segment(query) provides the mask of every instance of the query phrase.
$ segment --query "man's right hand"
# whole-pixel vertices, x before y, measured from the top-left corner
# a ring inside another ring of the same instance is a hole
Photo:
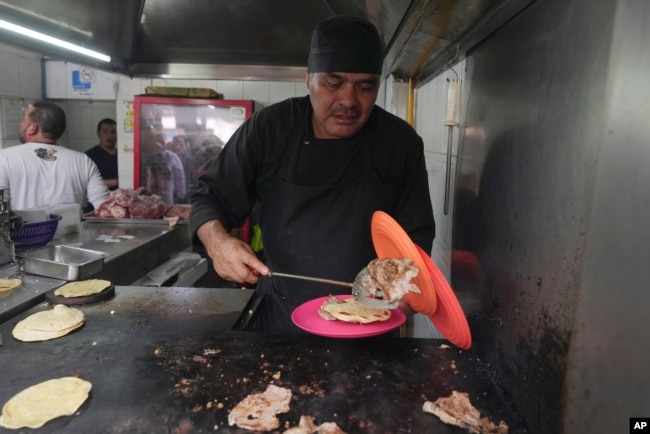
[[[260,275],[269,275],[269,268],[262,262],[257,257],[250,246],[241,240],[229,234],[218,220],[211,220],[200,226],[197,232],[198,237],[206,248],[207,253],[212,260],[216,272],[224,279],[242,283],[255,284],[258,280]]]

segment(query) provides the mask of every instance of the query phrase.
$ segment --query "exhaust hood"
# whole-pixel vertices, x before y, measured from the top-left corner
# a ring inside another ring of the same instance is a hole
[[[149,77],[193,79],[303,80],[313,24],[322,19],[337,14],[357,15],[368,19],[378,27],[386,45],[384,73],[402,77],[422,78],[454,56],[462,39],[488,17],[492,18],[490,26],[504,20],[531,0],[412,0],[314,0],[306,1],[284,0],[48,0],[0,0],[0,19],[111,56],[110,65],[20,36],[0,28],[0,42],[26,49],[50,59],[69,61],[134,77]]]

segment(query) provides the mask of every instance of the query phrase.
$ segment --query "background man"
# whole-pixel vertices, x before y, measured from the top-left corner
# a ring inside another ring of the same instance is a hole
[[[99,139],[99,144],[86,151],[86,154],[95,162],[106,185],[111,190],[116,190],[119,186],[117,146],[117,142],[116,121],[109,118],[105,118],[100,121],[97,126],[97,135]]]
[[[86,154],[55,144],[66,129],[66,119],[64,111],[58,105],[42,102],[36,102],[26,109],[19,128],[20,145],[0,150],[0,185],[10,186],[10,205],[13,210],[21,210],[42,206],[77,203],[83,208],[88,200],[96,208],[109,197],[109,193],[94,162]]]

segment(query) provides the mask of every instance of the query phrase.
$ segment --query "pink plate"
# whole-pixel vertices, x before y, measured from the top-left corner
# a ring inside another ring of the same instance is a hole
[[[389,320],[365,324],[348,323],[336,320],[331,321],[322,319],[318,314],[318,310],[323,303],[328,297],[321,297],[304,303],[296,308],[292,314],[292,320],[296,326],[306,331],[316,335],[338,338],[359,338],[379,335],[390,331],[402,325],[406,320],[406,316],[398,309],[392,309]],[[352,295],[337,295],[337,299],[346,299],[352,297]]]

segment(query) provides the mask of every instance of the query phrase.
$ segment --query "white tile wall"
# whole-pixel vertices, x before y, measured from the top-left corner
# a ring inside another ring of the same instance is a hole
[[[22,107],[26,104],[41,99],[42,95],[41,68],[40,58],[36,54],[18,49],[8,45],[0,44],[0,96],[2,111],[0,111],[0,148],[18,145],[16,117],[22,118]]]
[[[125,95],[131,97],[135,95],[144,94],[145,92],[145,88],[152,85],[153,80],[149,79],[138,79],[127,77],[128,76],[118,75],[118,82],[117,99],[124,98]]]
[[[225,99],[250,99],[245,96],[244,91],[244,86],[242,81],[224,80],[222,81],[218,81],[217,86],[217,92],[222,93]]]
[[[26,98],[33,101],[40,99],[42,94],[41,65],[41,60],[35,55],[26,56],[18,55],[18,70],[19,86],[18,88],[19,96]]]
[[[116,115],[116,105],[115,101],[97,101],[75,100],[64,100],[62,101],[54,101],[63,108],[66,113],[67,120],[67,127],[65,132],[58,142],[67,147],[82,152],[86,151],[98,143],[97,130],[97,125],[99,121],[105,118],[110,118],[115,119]]]
[[[133,96],[137,94],[144,93],[144,88],[134,93],[129,93],[123,97],[119,97],[120,93],[118,90],[118,99],[116,102],[116,113],[118,144],[118,171],[120,187],[125,188],[133,188],[134,182],[134,153],[133,149],[134,135],[132,131],[127,131],[126,123],[128,111],[133,109]],[[140,81],[138,80],[125,79],[132,81]]]
[[[170,87],[192,87],[192,80],[183,80],[161,79],[156,78],[151,80],[151,86]]]
[[[251,99],[255,101],[258,101],[263,104],[268,103],[270,97],[269,82],[263,81],[247,81],[242,83],[242,95],[246,95],[246,99]],[[231,99],[227,97],[226,99]]]
[[[269,87],[269,95],[268,102],[275,101],[280,101],[293,96],[299,96],[307,94],[307,90],[305,84],[302,82],[273,82]]]
[[[20,87],[19,81],[18,56],[14,54],[0,51],[0,94],[7,96],[17,97],[19,93]]]
[[[218,80],[191,80],[191,86],[189,87],[198,88],[206,88],[214,90],[218,92],[222,92],[219,89],[219,85],[220,81]]]

